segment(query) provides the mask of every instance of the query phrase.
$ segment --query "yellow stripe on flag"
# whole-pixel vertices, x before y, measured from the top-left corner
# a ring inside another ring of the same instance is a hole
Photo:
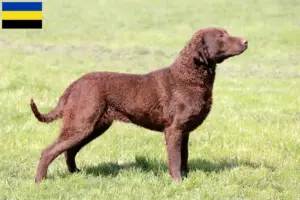
[[[40,11],[3,11],[2,14],[2,20],[42,20],[42,12]]]

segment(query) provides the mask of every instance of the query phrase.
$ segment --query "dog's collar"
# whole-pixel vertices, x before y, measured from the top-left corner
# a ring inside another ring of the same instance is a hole
[[[198,70],[199,69],[202,67],[207,70],[211,73],[214,73],[216,69],[216,64],[209,61],[208,60],[208,64],[202,61],[198,58],[194,58],[194,63]]]

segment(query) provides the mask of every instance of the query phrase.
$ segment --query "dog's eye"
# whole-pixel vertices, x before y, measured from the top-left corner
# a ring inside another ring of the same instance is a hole
[[[224,35],[222,32],[220,35],[221,38],[225,36]]]

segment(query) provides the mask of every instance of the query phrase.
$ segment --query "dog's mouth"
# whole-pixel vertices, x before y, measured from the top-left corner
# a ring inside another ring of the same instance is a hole
[[[215,59],[216,63],[221,63],[225,60],[231,57],[232,57],[242,54],[247,48],[246,46],[244,49],[237,51],[231,52],[228,54],[222,56]]]
[[[238,54],[237,55],[241,54],[242,53],[248,49],[248,44],[244,44],[246,45],[243,45],[243,49],[241,51],[237,52]]]
[[[239,55],[243,53],[248,47],[249,46],[245,46],[244,48],[238,51],[235,51],[230,54],[232,55],[228,57],[230,57]]]
[[[232,51],[229,55],[234,56],[240,55],[241,54],[245,51],[246,51],[248,47],[248,43],[243,45],[242,45],[238,48]]]

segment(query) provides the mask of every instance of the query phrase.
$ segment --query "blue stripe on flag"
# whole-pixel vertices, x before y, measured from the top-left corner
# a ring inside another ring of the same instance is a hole
[[[2,11],[42,11],[42,2],[2,2]]]

